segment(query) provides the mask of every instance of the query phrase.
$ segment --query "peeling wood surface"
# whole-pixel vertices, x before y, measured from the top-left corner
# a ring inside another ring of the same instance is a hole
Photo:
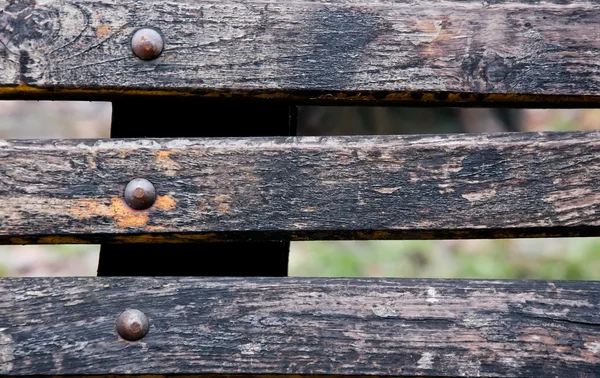
[[[168,242],[230,240],[381,239],[600,235],[600,131],[587,132],[545,133],[460,134],[427,136],[206,138],[202,139],[20,140],[0,141],[0,240],[5,243]],[[121,198],[126,184],[135,177],[143,177],[154,183],[159,197],[149,210],[131,210]]]
[[[468,103],[527,102],[532,106],[548,100],[555,103],[600,103],[600,37],[597,26],[600,21],[600,4],[594,1],[574,0],[474,0],[397,2],[386,0],[289,0],[284,2],[187,0],[168,2],[161,0],[35,0],[7,1],[0,1],[0,96],[5,98],[66,96],[169,95],[196,95],[210,97],[247,96],[257,98],[330,101],[372,100],[394,102]],[[165,49],[161,57],[152,61],[143,61],[135,57],[130,48],[130,37],[138,28],[147,26],[157,28],[164,35]]]
[[[600,282],[562,281],[474,281],[468,280],[251,278],[44,278],[40,279],[0,279],[0,372],[4,375],[204,374],[403,376],[426,375],[430,376],[595,377],[600,376]],[[126,342],[115,333],[115,319],[125,308],[136,308],[148,315],[150,322],[149,333],[140,342]]]

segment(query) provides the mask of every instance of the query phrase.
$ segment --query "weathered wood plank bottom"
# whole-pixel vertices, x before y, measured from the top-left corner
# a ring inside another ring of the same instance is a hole
[[[467,280],[266,278],[95,278],[0,279],[0,374],[12,376],[38,375],[171,374],[334,375],[371,376],[566,376],[595,377],[600,375],[600,282],[560,281],[489,281]],[[115,318],[126,308],[138,308],[150,318],[150,331],[141,341],[129,342],[119,338],[115,330]]]
[[[110,87],[83,89],[63,88],[57,87],[45,88],[29,87],[25,85],[13,86],[4,86],[0,86],[0,100],[99,101],[111,101],[120,100],[125,97],[147,100],[163,98],[186,100],[193,98],[213,101],[217,106],[222,103],[265,104],[316,106],[393,106],[416,107],[441,107],[446,106],[466,108],[497,108],[542,109],[555,108],[559,109],[600,108],[600,95],[566,95],[522,93],[503,93],[430,91],[368,91],[296,90],[284,92],[269,90],[260,90],[234,91],[226,89],[199,90],[189,91],[163,89],[159,90],[129,89],[115,89]]]
[[[30,140],[0,141],[0,202],[0,242],[12,244],[39,243],[241,241],[332,239],[401,239],[558,236],[600,236],[600,132],[542,133],[466,134],[422,136],[287,137],[209,138],[198,139]],[[123,201],[123,189],[135,177],[146,178],[154,184],[158,195],[155,205],[146,210],[134,210]]]

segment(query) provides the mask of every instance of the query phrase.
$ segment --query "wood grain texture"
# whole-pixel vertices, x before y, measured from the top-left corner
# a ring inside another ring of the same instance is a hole
[[[448,1],[414,0],[407,2],[384,0],[290,0],[285,2],[188,0],[168,2],[161,0],[31,0],[9,1],[0,1],[0,94],[3,98],[70,96],[164,95],[168,94],[216,97],[246,96],[260,98],[318,101],[343,101],[364,100],[389,102],[470,103],[524,102],[531,107],[548,101],[559,107],[569,103],[590,103],[592,107],[600,102],[600,40],[597,26],[600,20],[600,3],[583,0],[462,0]],[[130,48],[130,38],[136,29],[147,26],[157,28],[164,35],[165,49],[161,57],[152,61],[143,61],[135,57]]]
[[[0,279],[0,372],[5,375],[134,374],[213,374],[403,376],[426,375],[433,376],[600,377],[600,282],[493,281],[392,279],[196,278],[46,278],[42,279]],[[116,318],[125,308],[138,308],[150,318],[150,330],[144,339],[132,343],[119,338],[115,331]]]
[[[6,243],[162,242],[334,239],[471,238],[495,237],[600,235],[600,132],[465,134],[424,136],[282,137],[115,140],[16,140],[0,142],[0,241]],[[143,177],[153,182],[158,194],[157,202],[147,210],[133,210],[121,199],[126,184],[135,177]]]

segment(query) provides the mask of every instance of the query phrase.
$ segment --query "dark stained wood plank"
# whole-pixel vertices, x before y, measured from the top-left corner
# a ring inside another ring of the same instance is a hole
[[[113,102],[112,111],[111,137],[122,138],[162,137],[267,136],[283,135],[296,135],[297,107],[279,103],[271,104],[241,103],[234,101],[216,103],[200,98],[189,98],[185,99],[168,97],[147,99],[128,98]],[[148,243],[143,245],[117,244],[103,244],[100,250],[98,276],[286,276],[288,269],[289,241],[268,241],[251,243],[239,242],[225,242],[179,243],[175,249],[171,244],[159,243]],[[189,119],[207,120],[219,120],[219,126],[190,127]],[[203,253],[195,256],[191,264],[189,260],[190,253]],[[260,255],[248,253],[248,249],[261,251]]]
[[[379,101],[383,102],[475,104],[522,103],[526,106],[547,106],[547,100],[555,106],[596,106],[600,101],[600,43],[596,28],[600,20],[600,3],[584,0],[461,0],[449,1],[415,0],[408,2],[381,0],[290,0],[285,2],[188,0],[165,2],[161,0],[49,0],[45,1],[23,0],[0,3],[0,95],[5,98],[52,98],[59,95],[75,98],[79,96],[114,97],[122,95],[184,95],[316,101]],[[139,27],[156,28],[164,37],[164,52],[157,60],[139,60],[130,49],[130,38]]]
[[[600,282],[564,281],[482,281],[462,280],[265,278],[261,279],[207,278],[46,278],[42,279],[0,279],[0,373],[10,376],[88,374],[232,374],[274,375],[430,376],[595,377],[600,376]],[[127,342],[116,335],[115,319],[126,308],[136,308],[149,316],[149,333],[139,342]]]
[[[0,241],[7,243],[159,242],[339,239],[465,238],[600,235],[600,131],[589,132],[469,134],[417,136],[296,137],[112,140],[16,140],[0,142]],[[143,177],[153,182],[158,194],[157,202],[147,210],[133,210],[121,199],[126,184],[135,177]]]

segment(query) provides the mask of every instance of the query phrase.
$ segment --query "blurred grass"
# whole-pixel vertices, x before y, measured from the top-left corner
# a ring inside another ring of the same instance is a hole
[[[99,250],[99,246],[95,245],[28,245],[24,246],[0,246],[0,276],[18,276],[22,277],[33,276],[88,276],[95,275],[98,263]]]
[[[569,239],[534,239],[411,241],[321,241],[293,243],[290,258],[290,276],[316,276],[349,277],[361,276],[378,277],[453,278],[522,279],[551,279],[596,280],[600,279],[600,238],[571,238]]]
[[[551,279],[600,279],[600,238],[573,238],[565,239],[450,240],[440,241],[325,241],[292,243],[290,258],[290,276],[350,277],[356,276],[401,277]],[[421,113],[389,108],[373,108],[358,117],[355,109],[334,108],[312,112],[306,108],[300,113],[305,115],[299,126],[301,130],[331,134],[422,132],[451,132],[460,127],[467,131],[499,131],[502,126],[488,109],[440,110],[427,109]],[[110,124],[110,104],[83,102],[40,102],[0,101],[0,138],[91,138],[108,137]],[[0,246],[0,276],[18,276],[95,275],[99,246]],[[525,110],[518,115],[525,131],[556,131],[600,129],[600,109],[567,110],[563,109]],[[399,118],[405,122],[400,126],[409,128],[398,131]]]

